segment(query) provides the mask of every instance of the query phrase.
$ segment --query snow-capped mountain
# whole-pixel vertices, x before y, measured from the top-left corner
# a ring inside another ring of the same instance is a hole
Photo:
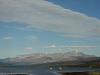
[[[72,52],[62,53],[52,53],[54,54],[46,53],[36,53],[24,55],[14,58],[4,59],[4,61],[2,62],[8,63],[21,64],[35,64],[46,63],[51,62],[64,61],[68,61],[77,60],[82,58],[93,57],[97,57],[94,55],[88,55],[81,52],[73,51]]]

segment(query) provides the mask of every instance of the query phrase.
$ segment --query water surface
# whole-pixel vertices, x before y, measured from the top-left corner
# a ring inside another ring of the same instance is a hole
[[[0,71],[1,75],[3,73],[22,73],[20,74],[24,73],[32,75],[58,75],[57,71],[58,72],[80,72],[89,71],[93,71],[100,70],[100,68],[84,68],[70,67],[62,67],[62,70],[57,69],[60,67],[52,67],[52,70],[50,70],[50,67],[43,67],[37,66],[39,67],[29,66],[14,66],[16,67],[12,66],[5,66],[7,67],[2,66],[0,67]]]

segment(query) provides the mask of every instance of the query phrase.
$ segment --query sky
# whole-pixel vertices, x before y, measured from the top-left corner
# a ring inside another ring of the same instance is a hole
[[[0,0],[0,59],[7,58],[11,58],[22,55],[34,53],[62,53],[74,51],[84,52],[82,53],[93,55],[100,56],[100,7],[100,0]]]

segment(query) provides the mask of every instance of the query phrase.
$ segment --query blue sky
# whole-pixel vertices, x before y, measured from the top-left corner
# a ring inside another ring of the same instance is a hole
[[[71,51],[75,51],[75,50],[88,54],[100,56],[100,17],[99,12],[100,14],[99,6],[100,8],[100,0],[0,0],[0,58],[17,57],[15,56],[33,53],[55,53],[57,52],[62,53]]]

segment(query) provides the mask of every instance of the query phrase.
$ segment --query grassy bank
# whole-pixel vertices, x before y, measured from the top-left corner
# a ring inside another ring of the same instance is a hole
[[[100,71],[92,71],[88,72],[58,72],[59,74],[64,75],[100,75]]]

